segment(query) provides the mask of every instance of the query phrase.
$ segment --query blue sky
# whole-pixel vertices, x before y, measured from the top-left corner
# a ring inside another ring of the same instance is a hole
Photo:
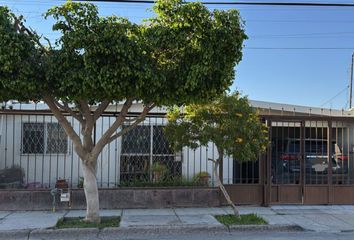
[[[236,68],[236,78],[231,88],[233,90],[238,89],[251,99],[317,107],[338,108],[348,108],[348,91],[347,87],[349,83],[351,58],[354,51],[354,8],[289,7],[245,6],[232,6],[237,8],[246,22],[246,32],[250,38],[245,43],[242,62]],[[26,24],[51,39],[55,39],[57,34],[51,31],[52,20],[43,20],[41,14],[52,6],[61,4],[65,1],[51,0],[0,0],[0,5],[8,5],[15,13],[24,15],[27,20]],[[117,15],[126,17],[135,22],[139,22],[143,19],[152,15],[149,4],[107,3],[99,3],[100,15]],[[354,3],[354,0],[333,0],[325,2],[349,3]],[[288,48],[348,48],[344,49],[286,49]],[[324,2],[326,1],[312,0],[294,1],[292,2]],[[231,6],[219,5],[213,7],[220,9],[227,9]],[[284,49],[253,49],[255,48],[286,48]]]

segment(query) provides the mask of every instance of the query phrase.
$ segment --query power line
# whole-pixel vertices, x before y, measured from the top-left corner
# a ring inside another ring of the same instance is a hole
[[[350,35],[354,34],[354,32],[319,32],[315,33],[314,32],[310,33],[303,33],[285,34],[272,34],[258,35],[253,37],[289,37],[306,36],[319,36],[336,35]]]
[[[322,107],[327,104],[331,102],[336,98],[342,94],[342,93],[348,89],[348,86],[345,87],[345,88],[340,91],[334,96],[322,104],[320,107]]]
[[[309,40],[328,39],[333,38],[338,40],[341,39],[348,39],[348,37],[353,37],[352,35],[344,36],[346,35],[338,36],[332,35],[314,36],[264,36],[253,36],[248,35],[248,39],[250,40],[271,39],[294,39]]]
[[[228,2],[222,1],[224,2],[201,2],[202,4],[207,5],[243,5],[264,6],[296,6],[315,7],[354,7],[354,3],[325,3],[303,2],[250,2],[242,1]],[[153,4],[156,2],[152,0],[94,0],[90,2],[105,2],[126,3],[132,3],[149,4]],[[76,1],[81,1],[79,0],[73,0]]]
[[[354,23],[354,21],[352,20],[283,20],[279,19],[275,20],[271,20],[263,19],[265,20],[257,19],[243,19],[247,22],[245,23],[251,22],[270,23],[316,23],[320,24],[329,23],[346,23],[350,24]]]
[[[354,47],[244,47],[244,49],[259,50],[354,50]]]

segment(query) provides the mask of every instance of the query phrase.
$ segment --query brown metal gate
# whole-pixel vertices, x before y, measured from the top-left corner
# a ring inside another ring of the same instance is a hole
[[[270,132],[269,133],[271,144],[269,148],[267,159],[268,159],[268,180],[270,183],[270,203],[286,203],[297,204],[302,203],[303,189],[303,171],[302,173],[303,165],[303,148],[302,144],[303,134],[303,123],[300,121],[269,121]]]
[[[293,118],[289,117],[285,117],[268,119],[267,122],[269,129],[270,144],[267,154],[267,166],[265,186],[265,204],[354,204],[354,175],[353,150],[354,128],[353,121],[348,118],[329,118],[325,119],[316,117],[301,117]]]
[[[354,117],[316,116],[294,116],[264,115],[263,119],[269,128],[269,144],[267,153],[260,157],[258,161],[252,164],[258,165],[256,179],[253,172],[251,179],[246,173],[247,166],[243,166],[234,162],[233,182],[224,182],[233,201],[238,204],[262,204],[266,205],[273,204],[354,204]]]

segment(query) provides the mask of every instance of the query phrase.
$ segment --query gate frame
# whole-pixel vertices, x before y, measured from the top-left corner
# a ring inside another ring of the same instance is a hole
[[[300,164],[300,184],[301,201],[295,203],[304,205],[309,204],[354,204],[354,184],[339,185],[333,183],[333,165],[331,160],[332,154],[331,142],[332,140],[332,125],[333,121],[337,121],[350,123],[354,123],[354,118],[350,116],[346,117],[338,116],[306,116],[276,115],[263,115],[262,117],[266,120],[269,130],[268,135],[270,140],[272,135],[272,122],[275,121],[301,122],[300,136],[301,140],[300,153],[301,157]],[[312,184],[306,184],[305,175],[306,174],[304,160],[305,162],[304,153],[304,136],[306,127],[305,125],[306,121],[316,121],[327,122],[327,155],[328,163],[327,184],[322,184],[318,185]],[[295,204],[292,202],[286,202],[278,201],[274,202],[272,197],[273,189],[278,187],[277,191],[278,197],[282,188],[287,187],[286,184],[273,184],[271,180],[272,150],[271,144],[269,144],[267,149],[266,166],[267,164],[264,186],[264,205],[267,206],[274,204]],[[335,196],[339,193],[345,193],[347,194],[343,198],[342,194],[339,197]],[[293,188],[294,184],[288,184],[289,188]]]

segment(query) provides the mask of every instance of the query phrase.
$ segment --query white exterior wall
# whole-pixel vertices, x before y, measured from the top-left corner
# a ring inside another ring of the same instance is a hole
[[[24,169],[25,173],[25,183],[43,183],[43,187],[53,188],[57,179],[67,179],[72,186],[76,187],[82,175],[81,168],[81,162],[78,156],[74,151],[73,143],[68,138],[68,150],[67,154],[25,154],[21,152],[22,146],[22,124],[27,122],[42,123],[56,123],[57,121],[54,116],[32,115],[2,115],[2,121],[0,117],[0,133],[1,137],[0,146],[0,169],[7,168],[16,165]],[[98,187],[115,187],[120,180],[120,172],[121,138],[118,138],[104,148],[98,158],[97,173]],[[193,179],[194,175],[205,171],[209,173],[213,182],[212,167],[213,163],[207,159],[210,158],[215,159],[219,156],[216,149],[211,142],[208,147],[202,147],[195,150],[184,148],[182,152],[182,156],[176,154],[175,161],[182,161],[182,176],[188,179]],[[102,117],[97,121],[96,128],[96,142],[113,122],[113,117]],[[224,162],[224,183],[232,183],[232,159],[225,157]],[[145,125],[165,125],[168,121],[163,118],[146,119],[142,124]],[[71,117],[68,117],[69,122],[73,125],[76,132],[80,132],[80,126],[78,122]]]
[[[55,183],[57,179],[68,179],[71,184],[76,187],[82,174],[81,169],[81,162],[78,156],[74,151],[73,143],[68,138],[68,149],[67,154],[25,154],[21,152],[22,146],[22,135],[21,131],[23,123],[31,122],[44,123],[56,123],[57,121],[54,117],[50,116],[16,115],[4,115],[3,118],[2,128],[0,130],[1,134],[0,151],[0,169],[8,168],[14,165],[22,167],[25,172],[25,183],[31,183],[38,182],[43,183],[43,187],[54,187]],[[118,139],[104,148],[98,159],[97,174],[98,183],[100,187],[114,186],[114,184],[119,178],[119,160],[121,139]],[[100,125],[95,131],[97,140],[108,127],[109,122],[108,118],[102,119],[97,120]],[[80,132],[80,127],[78,122],[68,117],[68,119],[73,125],[76,132]]]
[[[72,172],[76,179],[69,179],[69,181],[76,182],[78,178],[79,166],[78,158],[76,154],[72,154],[73,148],[71,141],[68,141],[68,154],[28,154],[22,153],[22,123],[28,123],[32,122],[43,123],[47,122],[49,123],[53,123],[57,122],[55,118],[50,116],[18,115],[3,115],[3,122],[1,131],[0,154],[0,169],[7,168],[16,165],[22,167],[25,171],[25,183],[32,183],[37,182],[44,183],[44,187],[53,187],[57,178],[64,178],[68,179]],[[79,126],[76,123],[74,126],[77,131]],[[73,121],[70,118],[69,121]]]
[[[195,150],[187,148],[183,148],[183,154],[182,173],[185,178],[191,179],[200,172],[208,172],[211,177],[211,183],[214,184],[213,167],[214,163],[212,161],[208,161],[208,159],[218,159],[218,152],[216,148],[212,142],[210,142],[207,147],[203,146],[196,149]],[[232,183],[233,177],[233,158],[226,156],[224,157],[223,174],[223,183]]]

